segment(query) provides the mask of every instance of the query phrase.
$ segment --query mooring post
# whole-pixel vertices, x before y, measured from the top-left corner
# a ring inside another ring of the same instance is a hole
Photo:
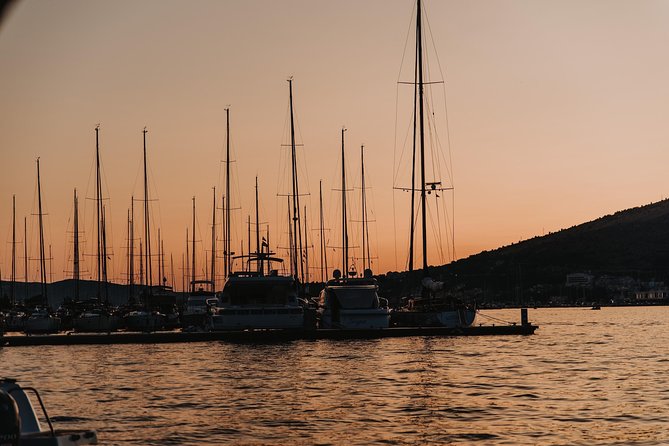
[[[528,325],[529,325],[528,316],[528,309],[526,308],[521,308],[521,325],[525,326]]]

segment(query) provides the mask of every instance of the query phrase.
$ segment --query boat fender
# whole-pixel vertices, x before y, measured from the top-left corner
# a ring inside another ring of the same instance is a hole
[[[0,388],[0,446],[16,446],[19,444],[21,428],[18,408],[14,399],[5,391]]]

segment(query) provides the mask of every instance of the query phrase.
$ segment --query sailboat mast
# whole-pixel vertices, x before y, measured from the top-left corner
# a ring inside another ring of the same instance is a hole
[[[260,234],[259,211],[258,183],[258,178],[256,175],[255,182],[255,208],[256,230],[256,248],[257,264],[257,268],[261,276],[264,275],[264,261],[261,255]]]
[[[25,294],[26,298],[29,294],[28,289],[29,288],[28,284],[29,280],[28,263],[28,253],[27,240],[28,242],[27,235],[27,219],[24,215],[24,268],[25,290]]]
[[[143,249],[142,240],[140,237],[139,244],[139,262],[140,260],[139,267],[140,281],[140,285],[145,285],[144,275],[143,256]]]
[[[362,219],[362,256],[363,274],[367,267],[366,262],[366,198],[365,194],[364,163],[364,145],[361,145],[361,197]]]
[[[189,278],[190,276],[189,266],[190,264],[189,238],[189,232],[187,227],[186,230],[186,254],[184,274],[184,278],[185,282],[190,282]],[[192,285],[188,286],[188,290],[193,291]],[[186,290],[185,283],[184,285],[184,291]]]
[[[146,284],[147,282],[149,294],[151,294],[152,282],[151,254],[150,227],[149,197],[148,184],[146,138],[147,130],[145,126],[143,130],[143,159],[144,181],[144,216],[145,248]]]
[[[216,224],[216,189],[217,188],[213,187],[213,197],[212,220],[212,229],[211,234],[212,242],[211,267],[211,281],[212,291],[215,291],[216,271],[216,267],[215,263],[216,257],[216,234],[215,230]]]
[[[133,295],[134,279],[134,196],[131,196],[130,226],[129,231],[129,283],[130,287],[129,291],[131,297]]]
[[[10,297],[10,302],[13,307],[16,303],[15,292],[16,270],[16,216],[15,195],[13,195],[12,218],[12,255],[11,274]]]
[[[102,230],[101,225],[101,208],[102,204],[101,195],[100,165],[99,152],[99,125],[97,125],[95,129],[96,145],[96,199],[95,197],[96,205],[96,229],[97,247],[96,252],[97,274],[97,300],[100,301],[101,295],[102,263],[101,255],[102,247],[102,238],[101,234]]]
[[[160,286],[162,285],[162,280],[163,274],[161,270],[161,230],[162,229],[158,228],[157,239],[157,250],[158,248],[157,257],[158,275],[157,285]]]
[[[291,207],[290,202],[291,204],[290,196],[287,196],[288,214],[288,222],[289,244],[289,253],[291,268],[291,273],[293,277],[297,278],[296,270],[292,268],[295,267],[296,269],[296,263],[294,260],[294,256],[295,254],[293,249],[294,245],[293,234],[293,230],[291,224]]]
[[[176,286],[175,279],[174,268],[173,255],[171,252],[170,257],[171,277],[171,286],[172,286],[174,290],[176,290]]]
[[[322,179],[319,182],[319,194],[320,216],[320,230],[321,252],[321,271],[322,281],[325,283],[328,277],[327,256],[327,252],[325,244],[324,233],[324,221],[323,208],[322,185]]]
[[[345,152],[344,135],[346,128],[342,126],[341,135],[341,145],[342,167],[342,173],[341,180],[342,187],[341,191],[342,195],[342,239],[343,245],[342,256],[342,277],[348,277],[348,243],[347,220],[346,197],[346,185],[345,162]]]
[[[131,284],[131,252],[130,254],[131,248],[131,231],[132,233],[131,226],[131,212],[129,208],[127,211],[127,238],[128,242],[127,249],[127,277],[129,289],[130,290]],[[132,295],[131,290],[128,295]]]
[[[38,191],[38,213],[39,229],[40,251],[40,277],[42,297],[43,297],[45,307],[48,307],[48,302],[46,282],[47,278],[46,275],[45,252],[43,229],[43,216],[42,209],[41,188],[40,169],[39,156],[37,159],[37,169]]]
[[[226,278],[232,271],[230,262],[231,256],[231,242],[230,237],[231,233],[230,228],[230,109],[229,107],[225,109],[226,113],[226,178],[225,201],[225,219],[224,246],[224,264],[225,274]]]
[[[290,111],[291,139],[292,180],[293,214],[292,213],[293,232],[294,238],[292,247],[293,255],[293,268],[294,276],[297,280],[298,275],[304,279],[304,267],[299,254],[302,252],[302,246],[301,227],[299,223],[300,218],[299,193],[299,187],[297,167],[294,117],[292,83],[292,77],[289,81]]]
[[[196,268],[195,242],[195,216],[196,200],[194,195],[192,198],[192,222],[193,226],[192,249],[191,282],[191,292],[195,292]]]
[[[80,264],[79,241],[79,233],[78,210],[78,200],[77,191],[75,187],[74,192],[74,248],[73,271],[73,276],[75,288],[75,301],[79,301],[80,275]]]
[[[161,257],[160,257],[162,268],[162,275],[160,276],[161,284],[164,286],[166,282],[166,278],[167,274],[165,271],[165,256],[164,243],[164,239],[162,239],[161,242]]]
[[[308,229],[307,224],[308,220],[307,215],[307,208],[305,205],[304,210],[304,252],[305,274],[305,283],[309,283],[309,267],[308,246],[309,248],[308,239]]]
[[[424,276],[427,276],[428,272],[427,247],[426,199],[425,157],[424,132],[424,95],[423,72],[422,35],[422,13],[421,0],[417,0],[417,29],[416,33],[417,47],[418,93],[419,91],[419,127],[420,149],[421,197],[422,242],[423,272]]]

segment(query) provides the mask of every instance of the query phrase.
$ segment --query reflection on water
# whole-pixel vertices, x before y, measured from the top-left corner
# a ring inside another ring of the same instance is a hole
[[[262,345],[235,344],[218,342],[191,344],[25,347],[0,349],[0,375],[15,377],[40,389],[51,415],[60,427],[86,427],[98,429],[102,444],[327,444],[469,444],[668,444],[666,431],[669,381],[666,373],[669,363],[663,352],[669,341],[669,307],[645,308],[562,309],[531,310],[530,319],[541,325],[536,335],[527,337],[417,338],[343,341],[303,341]],[[517,310],[488,312],[494,316],[514,320],[518,318]]]

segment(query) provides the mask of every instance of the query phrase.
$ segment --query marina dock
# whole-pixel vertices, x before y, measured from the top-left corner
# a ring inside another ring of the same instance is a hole
[[[403,327],[369,330],[360,329],[352,330],[329,329],[307,330],[260,330],[189,332],[180,331],[136,332],[117,332],[97,334],[93,333],[74,333],[43,335],[34,335],[12,334],[0,336],[0,347],[55,345],[99,345],[122,344],[150,344],[204,342],[218,341],[240,343],[263,343],[286,342],[300,340],[327,340],[372,339],[424,336],[437,337],[470,336],[532,335],[539,326],[528,324],[511,325],[484,325],[454,328],[436,327]]]

